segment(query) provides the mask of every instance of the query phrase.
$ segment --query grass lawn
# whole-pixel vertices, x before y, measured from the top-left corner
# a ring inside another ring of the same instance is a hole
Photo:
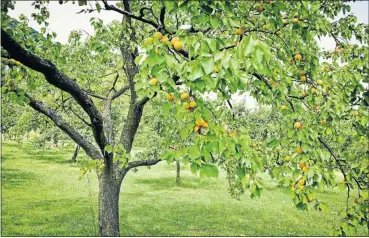
[[[267,188],[260,198],[251,199],[246,193],[239,202],[231,198],[227,191],[227,183],[223,172],[218,179],[200,179],[192,174],[188,167],[182,170],[182,186],[175,186],[175,164],[169,165],[164,161],[150,168],[141,168],[135,173],[131,170],[122,184],[120,203],[120,228],[122,236],[327,236],[330,228],[339,223],[340,217],[337,212],[345,207],[345,193],[341,191],[326,191],[317,193],[317,197],[331,205],[328,213],[317,212],[310,208],[309,212],[296,210],[285,188],[276,187],[272,180],[267,183]],[[73,152],[73,147],[65,148],[61,151],[49,150],[42,154],[42,149],[35,149],[29,144],[18,145],[14,142],[5,142],[2,146],[2,231],[1,236],[97,236],[97,198],[98,190],[96,174],[90,173],[81,180],[78,181],[80,164],[70,164],[69,160]],[[368,231],[363,226],[357,235],[363,236],[368,235]]]

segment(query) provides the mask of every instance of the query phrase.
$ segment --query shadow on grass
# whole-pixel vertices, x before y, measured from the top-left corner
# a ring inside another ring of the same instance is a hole
[[[180,185],[176,185],[175,180],[176,179],[173,175],[173,177],[151,178],[150,177],[146,178],[137,178],[135,179],[135,183],[141,184],[145,184],[151,187],[156,190],[163,190],[180,188],[191,189],[200,189],[211,190],[215,185],[216,187],[216,183],[215,179],[202,179],[195,177],[185,177],[181,178],[181,183]]]
[[[7,218],[3,224],[6,229],[2,230],[1,235],[6,236],[10,235],[13,236],[97,236],[97,218],[96,203],[91,201],[87,198],[80,198],[78,199],[55,199],[47,200],[43,199],[25,203],[17,209],[4,208],[2,209],[3,217]],[[19,227],[23,228],[23,232],[19,232]]]
[[[11,188],[17,186],[21,186],[25,185],[28,181],[35,180],[36,176],[37,177],[35,173],[29,172],[23,172],[19,170],[15,169],[2,169],[2,176],[1,174],[2,184],[3,188]]]

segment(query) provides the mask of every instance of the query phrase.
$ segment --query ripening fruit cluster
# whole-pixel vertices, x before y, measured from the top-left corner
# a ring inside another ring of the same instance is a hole
[[[86,173],[90,171],[88,168],[85,168],[81,169],[80,173],[80,177],[83,177]]]
[[[303,129],[303,127],[302,123],[298,122],[295,122],[294,125],[295,128],[298,129]]]
[[[305,185],[305,180],[301,179],[300,179],[296,185],[296,182],[292,182],[291,185],[291,190],[294,191],[296,190],[296,186],[298,183],[300,191],[304,189]]]
[[[149,83],[151,86],[155,86],[156,85],[159,83],[158,79],[154,78],[153,78],[151,79],[150,79]]]
[[[189,112],[190,112],[197,107],[197,105],[196,101],[192,100],[190,100],[190,96],[189,93],[185,92],[181,94],[181,98],[184,102],[185,101],[183,105],[185,109]]]
[[[197,132],[202,128],[208,128],[208,123],[202,119],[198,119],[200,120],[196,120],[195,123],[194,131]]]
[[[296,14],[295,12],[294,17],[292,21],[293,23],[298,24],[299,22],[299,18],[297,12]]]
[[[296,61],[300,61],[302,59],[302,55],[298,53],[298,54],[295,55],[294,58]]]
[[[238,28],[237,30],[236,28],[235,34],[239,36],[243,34],[244,32],[244,28]]]
[[[145,43],[147,44],[151,44],[155,41],[153,40],[159,41],[164,44],[168,46],[173,46],[173,48],[177,51],[179,51],[183,49],[183,47],[182,43],[179,38],[180,37],[173,37],[170,42],[167,36],[163,36],[161,32],[155,32],[153,35],[153,37],[150,37],[146,38]],[[159,53],[158,49],[155,49],[155,53]]]
[[[197,107],[197,105],[196,101],[189,101],[191,102],[186,102],[183,104],[185,109],[189,112],[190,112]]]
[[[13,65],[19,66],[23,65],[18,61],[17,61],[14,59],[1,58],[1,60],[2,64],[6,65],[15,66]]]
[[[299,164],[299,168],[305,173],[306,173],[310,170],[309,169],[305,162],[300,162]]]
[[[353,110],[353,114],[355,117],[359,116],[359,112],[355,110],[354,112]]]
[[[167,99],[170,101],[174,102],[175,100],[175,96],[173,94],[169,93],[168,95],[167,93]]]
[[[100,161],[99,169],[101,169],[101,170],[105,168],[105,164],[104,161]]]

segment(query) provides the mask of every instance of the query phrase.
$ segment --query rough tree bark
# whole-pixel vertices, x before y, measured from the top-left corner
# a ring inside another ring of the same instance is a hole
[[[180,185],[181,181],[180,176],[180,164],[179,160],[176,160],[176,184],[179,185]]]
[[[77,144],[75,148],[74,154],[73,155],[71,159],[72,163],[75,163],[77,160],[76,161],[80,147],[78,144]]]
[[[99,236],[120,236],[119,223],[119,196],[121,184],[123,179],[116,179],[108,169],[105,169],[99,177],[99,190],[98,205],[99,217],[98,215],[99,223]]]

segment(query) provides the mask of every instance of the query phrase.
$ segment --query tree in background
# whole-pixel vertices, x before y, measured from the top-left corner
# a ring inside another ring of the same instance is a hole
[[[103,236],[119,236],[118,206],[121,183],[129,170],[136,167],[153,165],[162,160],[172,161],[180,158],[185,163],[189,163],[192,171],[203,177],[218,177],[218,165],[224,168],[242,190],[250,190],[252,197],[260,196],[263,189],[263,180],[258,174],[268,168],[281,184],[291,186],[291,195],[297,208],[305,211],[310,203],[318,210],[326,210],[328,206],[313,195],[316,188],[340,186],[347,190],[347,202],[355,189],[359,190],[354,207],[347,204],[341,223],[330,235],[353,235],[357,226],[368,224],[368,155],[356,159],[357,154],[348,154],[342,149],[347,137],[367,144],[368,104],[368,93],[364,83],[368,83],[368,53],[365,46],[348,42],[354,37],[363,44],[368,44],[368,26],[356,23],[356,16],[350,15],[332,21],[341,12],[350,12],[350,7],[343,1],[163,1],[140,2],[125,0],[113,3],[106,0],[91,2],[80,0],[81,12],[112,11],[122,14],[123,20],[104,25],[102,19],[92,18],[91,22],[96,34],[85,36],[79,31],[71,32],[68,44],[53,43],[56,33],[49,32],[47,20],[49,15],[45,1],[35,1],[35,11],[32,16],[42,27],[37,42],[31,33],[27,18],[22,15],[17,26],[12,28],[6,11],[2,11],[2,62],[7,65],[5,72],[8,76],[1,83],[3,92],[12,101],[29,106],[47,117],[81,147],[94,162],[99,179],[99,233]],[[151,159],[132,159],[130,155],[145,107],[152,101],[165,99],[160,109],[167,118],[161,121],[168,130],[168,143],[175,149],[169,150],[166,146],[149,152]],[[230,100],[231,95],[249,93],[262,105],[268,105],[279,115],[277,123],[283,131],[269,131],[259,143],[247,127],[238,122]],[[336,44],[331,51],[320,50],[317,38],[327,35],[334,38]],[[335,171],[342,173],[344,179],[337,184]],[[70,112],[55,110],[59,106],[70,108]],[[230,107],[231,112],[223,110],[225,106]],[[177,140],[172,141],[172,135],[178,136]],[[285,158],[282,164],[278,158]]]

